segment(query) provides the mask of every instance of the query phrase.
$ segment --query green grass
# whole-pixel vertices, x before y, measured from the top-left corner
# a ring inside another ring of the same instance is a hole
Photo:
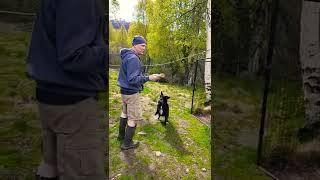
[[[229,77],[224,77],[218,76],[215,81],[214,102],[214,143],[215,147],[214,156],[214,175],[220,179],[229,179],[246,180],[250,179],[255,180],[271,179],[256,167],[256,141],[258,138],[258,133],[260,105],[262,88],[262,81],[254,80],[244,80],[239,78]],[[250,136],[254,139],[250,141]],[[244,134],[243,131],[249,132]]]
[[[120,151],[120,143],[116,140],[118,129],[119,117],[121,113],[121,102],[119,88],[117,85],[117,71],[111,70],[109,74],[110,83],[109,90],[109,109],[110,121],[109,125],[110,143],[110,158],[109,162],[110,166],[110,176],[113,177],[120,173],[119,179],[211,179],[210,148],[210,128],[197,120],[194,116],[190,114],[190,109],[192,93],[191,87],[179,86],[167,83],[147,82],[145,85],[144,91],[140,94],[142,99],[144,125],[138,126],[136,132],[144,131],[147,135],[135,135],[135,139],[139,140],[142,144],[126,159],[126,153]],[[172,98],[169,99],[170,111],[169,124],[163,126],[154,116],[157,101],[161,91]],[[197,88],[195,102],[201,105],[201,99],[196,97],[204,97],[204,90]],[[165,155],[162,157],[155,157],[155,151],[159,151]],[[202,168],[206,168],[206,172],[201,171]],[[185,169],[189,169],[188,174]]]
[[[214,138],[215,150],[214,155],[215,159],[214,163],[215,171],[218,177],[228,179],[270,179],[257,169],[256,162],[258,132],[260,120],[260,116],[263,86],[264,80],[243,79],[234,77],[216,76],[215,84],[214,111],[215,118],[214,123],[214,132],[216,132]],[[273,159],[274,153],[278,156],[281,152],[282,158],[285,158],[295,151],[299,145],[296,134],[298,129],[304,124],[303,96],[299,81],[294,82],[282,79],[274,79],[271,84],[268,98],[266,122],[265,127],[266,127],[263,145],[263,160],[262,164],[267,168],[270,161],[277,161]]]
[[[41,156],[40,150],[41,134],[40,126],[36,110],[36,104],[33,100],[35,83],[25,77],[25,59],[30,35],[27,33],[0,33],[0,78],[0,140],[0,179],[33,179],[35,170],[40,160]]]
[[[303,143],[299,142],[297,135],[300,128],[304,126],[305,122],[304,107],[304,103],[303,92],[299,81],[289,82],[291,81],[284,81],[282,80],[276,86],[271,87],[270,101],[268,104],[269,109],[267,123],[266,122],[267,129],[265,138],[264,151],[264,158],[267,161],[277,161],[273,158],[282,153],[282,158],[290,160],[289,156],[292,159],[299,148],[299,146],[303,146]]]

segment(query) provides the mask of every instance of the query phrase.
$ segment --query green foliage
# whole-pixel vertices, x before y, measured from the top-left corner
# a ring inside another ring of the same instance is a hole
[[[169,62],[184,57],[188,57],[203,51],[205,50],[206,34],[205,23],[207,0],[198,0],[194,1],[186,0],[181,1],[175,0],[140,0],[135,8],[136,12],[134,21],[130,25],[127,37],[127,45],[130,46],[133,35],[141,35],[145,37],[147,41],[147,48],[146,55],[142,57],[143,64],[155,64]],[[191,68],[191,63],[195,61],[197,57],[193,58],[189,57],[185,62],[178,62],[165,67],[167,76],[172,76],[171,81],[186,84],[188,81],[192,73]],[[118,49],[114,47],[120,42],[119,37],[118,40],[112,40],[110,43],[111,49]],[[153,72],[159,73],[164,71],[156,71],[152,69],[147,69]],[[117,36],[113,32],[112,36]],[[114,39],[114,37],[109,38]]]
[[[109,21],[109,38],[110,52],[108,53],[119,53],[120,49],[123,48],[128,48],[129,46],[127,42],[127,35],[128,35],[127,31],[123,25],[122,24],[120,29],[114,29]]]
[[[133,37],[137,35],[140,35],[146,38],[146,26],[141,22],[135,22],[135,21],[131,23],[129,29],[128,28],[128,33],[127,44],[130,44],[131,45]]]
[[[213,3],[213,26],[214,39],[213,44],[216,59],[220,59],[216,63],[216,70],[220,72],[239,75],[242,72],[246,73],[249,72],[251,76],[263,75],[263,67],[266,61],[267,46],[270,33],[270,21],[272,9],[272,1],[264,0],[259,1],[247,0],[215,0]],[[274,64],[272,68],[273,74],[283,74],[283,68],[287,69],[286,73],[293,77],[298,77],[297,69],[299,69],[298,63],[299,59],[299,33],[301,1],[294,0],[289,3],[282,1],[279,2],[278,17],[277,27],[275,31],[275,42],[273,60]],[[258,67],[253,68],[251,64],[256,64]]]
[[[194,2],[186,0],[182,1],[175,1],[168,0],[164,1],[153,1],[155,2],[148,1],[147,4],[148,26],[148,30],[149,50],[151,58],[156,62],[160,62],[170,57],[184,57],[204,49],[205,45],[205,17],[204,17],[206,6],[206,1],[198,1]],[[166,52],[169,48],[171,52]]]

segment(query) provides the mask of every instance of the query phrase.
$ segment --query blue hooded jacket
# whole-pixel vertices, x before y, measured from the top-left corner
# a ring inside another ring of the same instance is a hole
[[[124,94],[133,94],[142,91],[143,85],[145,82],[149,81],[149,77],[148,76],[144,76],[142,72],[142,64],[139,57],[135,54],[134,50],[125,48],[120,50],[121,61],[122,60],[118,78],[118,84],[121,88],[121,93]]]
[[[58,94],[67,95],[94,96],[100,91],[105,91],[107,86],[107,77],[108,55],[107,45],[104,36],[105,26],[104,7],[100,0],[43,0],[40,7],[35,20],[31,40],[27,61],[27,71],[29,76],[36,80],[37,84],[37,88],[50,92]]]

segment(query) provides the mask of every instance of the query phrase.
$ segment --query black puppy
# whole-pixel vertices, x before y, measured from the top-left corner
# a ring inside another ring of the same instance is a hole
[[[160,116],[164,116],[165,117],[165,121],[164,123],[165,125],[167,121],[168,122],[169,113],[169,109],[168,100],[170,97],[168,96],[164,96],[161,90],[160,98],[158,102],[157,109],[155,115],[159,114],[158,118],[159,121]],[[161,123],[163,123],[162,121]]]

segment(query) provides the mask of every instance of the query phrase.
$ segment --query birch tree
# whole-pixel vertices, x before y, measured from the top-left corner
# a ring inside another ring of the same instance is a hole
[[[207,4],[206,29],[207,34],[206,45],[206,54],[205,69],[204,76],[205,86],[206,98],[206,102],[210,102],[211,100],[211,2],[212,1],[208,0]]]
[[[311,132],[320,131],[316,129],[320,122],[320,42],[320,25],[319,27],[320,20],[320,2],[303,1],[302,7],[301,18],[301,24],[300,47],[300,58],[302,73],[302,77],[304,96],[306,119],[306,123],[305,130],[311,130]]]

